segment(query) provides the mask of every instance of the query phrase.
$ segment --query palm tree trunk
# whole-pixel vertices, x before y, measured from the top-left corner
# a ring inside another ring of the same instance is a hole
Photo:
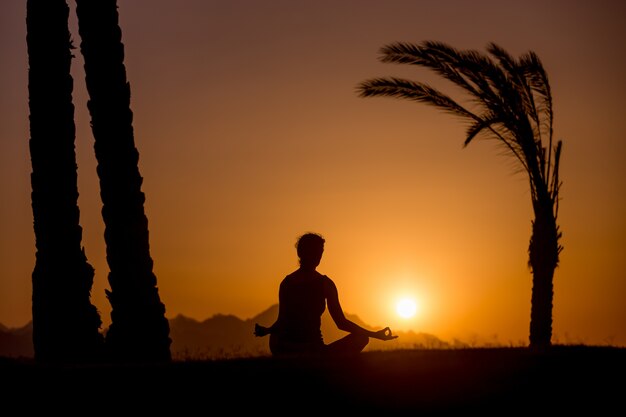
[[[540,349],[551,347],[553,296],[553,282],[554,272],[558,264],[559,251],[557,223],[552,210],[552,201],[545,196],[538,199],[534,204],[535,219],[532,224],[532,234],[529,249],[529,262],[533,275],[533,282],[531,300],[530,347]]]
[[[32,297],[34,359],[44,362],[62,362],[96,360],[101,353],[103,344],[100,315],[90,301],[94,272],[81,247],[82,233],[79,218],[76,158],[74,144],[75,140],[74,107],[72,101],[73,82],[70,72],[72,54],[68,22],[69,8],[65,0],[28,0],[26,21],[29,68],[30,150],[32,168],[31,179],[32,191],[31,195],[36,245],[36,261],[32,277],[33,292]]]
[[[144,195],[141,190],[142,180],[138,167],[139,154],[135,146],[130,105],[130,87],[127,81],[124,63],[124,51],[118,17],[116,0],[76,0],[82,54],[85,62],[86,81],[90,99],[88,105],[91,116],[103,208],[102,214],[105,225],[105,237],[110,274],[108,278],[111,290],[107,294],[112,307],[112,323],[106,335],[106,343],[113,360],[132,361],[167,361],[171,359],[168,321],[165,316],[165,306],[160,300],[149,247],[148,221],[144,211]]]

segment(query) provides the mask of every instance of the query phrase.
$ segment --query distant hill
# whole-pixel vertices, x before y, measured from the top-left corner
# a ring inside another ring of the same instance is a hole
[[[31,322],[20,328],[8,328],[4,325],[0,325],[0,356],[11,357],[33,357],[34,353],[32,341],[32,322]]]
[[[182,315],[169,319],[172,355],[176,359],[214,359],[270,355],[268,337],[257,338],[253,333],[255,323],[268,326],[274,322],[278,314],[278,305],[275,304],[252,318],[243,320],[233,315],[217,314],[203,321],[199,321]],[[9,329],[0,324],[0,356],[13,357],[33,357],[32,334],[32,322],[19,329]],[[385,342],[373,339],[365,350],[381,350],[423,348],[448,348],[449,344],[430,334],[409,332],[393,332],[398,335],[398,339]],[[329,315],[326,311],[322,317],[322,333],[325,341],[329,343],[342,337],[347,333],[336,328]],[[354,315],[346,314],[349,319],[365,328],[374,329]]]

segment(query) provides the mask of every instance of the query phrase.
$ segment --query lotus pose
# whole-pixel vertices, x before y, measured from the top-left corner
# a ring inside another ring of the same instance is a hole
[[[325,240],[320,234],[306,233],[299,238],[296,245],[300,266],[297,270],[286,276],[280,284],[279,293],[279,310],[277,319],[269,328],[256,324],[254,334],[260,337],[270,335],[269,345],[272,355],[326,354],[355,354],[361,352],[369,342],[369,337],[387,341],[397,338],[388,327],[377,331],[368,330],[347,319],[340,304],[337,289],[334,282],[327,276],[320,273],[316,270],[322,258]],[[344,337],[326,345],[321,332],[321,317],[327,307],[334,322],[339,329],[350,333]]]

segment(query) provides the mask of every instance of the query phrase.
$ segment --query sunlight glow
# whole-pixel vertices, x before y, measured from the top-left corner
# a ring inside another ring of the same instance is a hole
[[[411,318],[416,314],[417,310],[417,305],[414,299],[406,297],[399,300],[396,305],[396,311],[398,315],[404,318]]]

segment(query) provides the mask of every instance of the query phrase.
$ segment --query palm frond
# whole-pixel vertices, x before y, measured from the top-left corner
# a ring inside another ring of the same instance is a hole
[[[505,127],[503,122],[498,115],[492,113],[481,115],[480,120],[477,120],[469,126],[466,132],[466,138],[463,145],[465,148],[475,137],[484,132],[488,135],[500,141],[505,146],[508,155],[513,155],[521,165],[524,171],[528,172],[528,165],[524,157],[523,151],[520,147],[514,135],[512,135],[509,129]]]
[[[520,66],[528,82],[533,94],[537,96],[537,112],[539,115],[537,123],[538,136],[540,140],[547,136],[548,143],[546,147],[548,151],[546,170],[544,173],[546,179],[551,177],[551,172],[550,174],[553,145],[553,107],[550,84],[545,70],[539,58],[535,53],[531,51],[523,55],[520,59]]]
[[[560,163],[560,158],[562,150],[562,141],[558,141],[555,148],[554,159],[554,166],[551,179],[550,180],[549,189],[551,194],[551,198],[554,200],[557,205],[555,209],[555,218],[558,211],[558,197],[561,185],[560,180],[560,175],[559,171]]]
[[[504,114],[508,108],[507,104],[511,99],[511,93],[516,89],[509,86],[511,80],[487,55],[471,50],[458,50],[443,42],[431,41],[425,41],[420,44],[398,42],[386,45],[380,50],[382,55],[380,58],[382,62],[408,64],[420,66],[430,69],[470,93],[474,102],[492,112],[501,114],[502,119],[511,118],[510,114]]]
[[[375,78],[364,81],[356,88],[361,97],[383,96],[407,99],[433,105],[441,109],[459,116],[479,121],[479,117],[462,106],[445,94],[431,87],[427,84],[394,77],[387,77],[385,78]]]
[[[477,135],[486,129],[490,128],[492,125],[503,122],[497,115],[490,114],[486,117],[484,116],[479,120],[475,121],[474,123],[469,126],[466,132],[466,138],[463,145],[464,147],[468,145]]]
[[[525,76],[528,80],[530,85],[534,92],[538,94],[544,102],[542,107],[550,121],[553,117],[552,110],[552,100],[550,84],[544,67],[536,53],[531,51],[521,56],[520,61],[520,68]]]
[[[533,136],[535,143],[535,154],[541,161],[541,172],[544,178],[549,178],[550,163],[552,147],[552,105],[549,85],[545,71],[537,55],[533,52],[526,53],[517,61],[501,47],[494,43],[489,43],[487,50],[498,59],[499,64],[505,71],[513,87],[511,91],[518,97],[509,96],[509,104],[515,109],[515,113],[521,114],[525,113],[532,122]],[[549,138],[547,159],[541,143],[545,131]]]
[[[423,48],[416,44],[403,42],[395,42],[382,46],[379,51],[380,55],[379,60],[384,63],[395,63],[428,66],[428,60],[424,60]]]
[[[469,82],[471,78],[467,76],[459,69],[463,67],[462,60],[461,51],[441,42],[426,41],[418,45],[410,43],[399,42],[393,43],[383,46],[380,50],[381,55],[380,60],[386,63],[397,63],[421,66],[432,70],[446,79],[466,90],[471,94],[478,97],[483,94],[476,86]]]
[[[521,166],[523,171],[530,175],[531,175],[529,163],[527,161],[526,155],[515,134],[507,127],[505,122],[499,122],[488,127],[489,131],[501,142],[508,151],[508,155],[517,159]]]

